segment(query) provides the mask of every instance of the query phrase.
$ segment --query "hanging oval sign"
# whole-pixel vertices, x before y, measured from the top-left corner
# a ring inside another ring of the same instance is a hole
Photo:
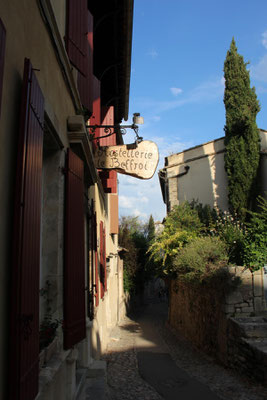
[[[97,169],[111,169],[123,174],[130,175],[142,179],[149,179],[153,177],[157,167],[159,159],[159,154],[157,145],[151,141],[143,141],[138,144],[135,143],[131,144],[101,147],[96,150],[95,157],[95,164]]]

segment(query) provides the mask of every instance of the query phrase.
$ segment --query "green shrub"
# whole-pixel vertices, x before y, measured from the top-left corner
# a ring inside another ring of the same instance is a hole
[[[244,255],[243,257],[244,265],[248,267],[252,270],[256,270],[264,266],[267,262],[267,200],[260,196],[259,195],[258,199],[258,205],[260,212],[248,212],[251,216],[250,222],[247,223],[247,230],[246,237],[244,243]]]
[[[197,233],[200,232],[203,227],[203,225],[200,220],[197,210],[193,208],[187,201],[179,205],[174,206],[172,210],[168,215],[165,221],[164,226],[165,230],[168,230],[169,233],[173,233],[178,230],[184,230]]]
[[[212,280],[222,280],[229,276],[227,267],[228,261],[227,248],[224,242],[217,237],[199,237],[195,239],[180,251],[179,255],[176,256],[174,262],[174,270],[179,278],[183,280],[198,284],[205,282],[209,282]]]
[[[217,215],[218,217],[217,211],[209,205],[204,205],[195,200],[193,200],[190,204],[191,207],[197,211],[199,219],[201,222],[203,226],[202,231],[203,234],[209,234],[211,229],[215,226],[217,219]]]
[[[221,240],[225,242],[227,246],[229,258],[229,262],[238,265],[243,265],[244,244],[246,235],[245,225],[237,219],[237,215],[233,216],[228,212],[219,212],[216,223],[214,227],[212,228],[211,233],[216,236],[219,236]]]
[[[196,210],[191,207],[187,201],[179,206],[175,206],[166,218],[163,231],[155,240],[149,248],[150,258],[154,261],[157,266],[157,276],[173,276],[173,259],[180,252],[182,248],[196,238],[201,231],[203,227]]]

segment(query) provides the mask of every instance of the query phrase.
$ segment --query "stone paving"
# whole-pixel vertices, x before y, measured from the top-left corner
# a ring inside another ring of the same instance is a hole
[[[132,318],[125,318],[121,324],[112,331],[110,341],[105,358],[107,365],[108,399],[111,400],[159,400],[163,398],[147,383],[141,378],[138,371],[137,354],[141,347],[143,348],[157,340],[161,341],[164,351],[169,353],[178,366],[200,382],[206,385],[220,398],[224,400],[267,400],[267,389],[238,375],[233,371],[225,368],[219,365],[211,358],[192,347],[192,345],[183,338],[173,334],[165,325],[166,309],[166,303],[149,304],[136,316]]]

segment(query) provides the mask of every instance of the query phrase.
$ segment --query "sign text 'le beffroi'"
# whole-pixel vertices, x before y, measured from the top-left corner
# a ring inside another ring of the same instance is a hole
[[[100,147],[96,152],[95,157],[96,167],[100,169],[113,169],[120,173],[133,176],[142,179],[150,179],[154,174],[158,164],[159,158],[158,147],[153,141],[143,141],[137,145],[135,144],[130,144],[115,146]]]

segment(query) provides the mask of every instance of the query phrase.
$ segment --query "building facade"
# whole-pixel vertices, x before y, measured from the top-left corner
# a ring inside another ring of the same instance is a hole
[[[166,205],[167,213],[176,205],[178,205],[185,201],[198,201],[204,205],[207,204],[217,209],[228,211],[228,199],[227,176],[224,167],[224,157],[225,149],[223,137],[169,156],[165,158],[165,167],[159,171],[159,178],[162,192],[163,200]],[[266,197],[267,193],[267,131],[260,130],[261,145],[260,158],[260,178],[261,194]]]
[[[0,212],[0,399],[25,400],[40,399],[76,399],[79,382],[94,359],[98,359],[106,347],[109,331],[124,314],[122,277],[123,269],[118,246],[118,197],[116,172],[96,170],[94,162],[94,152],[97,147],[122,143],[120,132],[101,139],[106,134],[103,128],[96,128],[94,134],[89,133],[87,125],[116,125],[128,117],[128,111],[132,34],[133,0],[117,1],[56,0],[18,1],[7,2],[0,0],[0,191],[1,195]]]

